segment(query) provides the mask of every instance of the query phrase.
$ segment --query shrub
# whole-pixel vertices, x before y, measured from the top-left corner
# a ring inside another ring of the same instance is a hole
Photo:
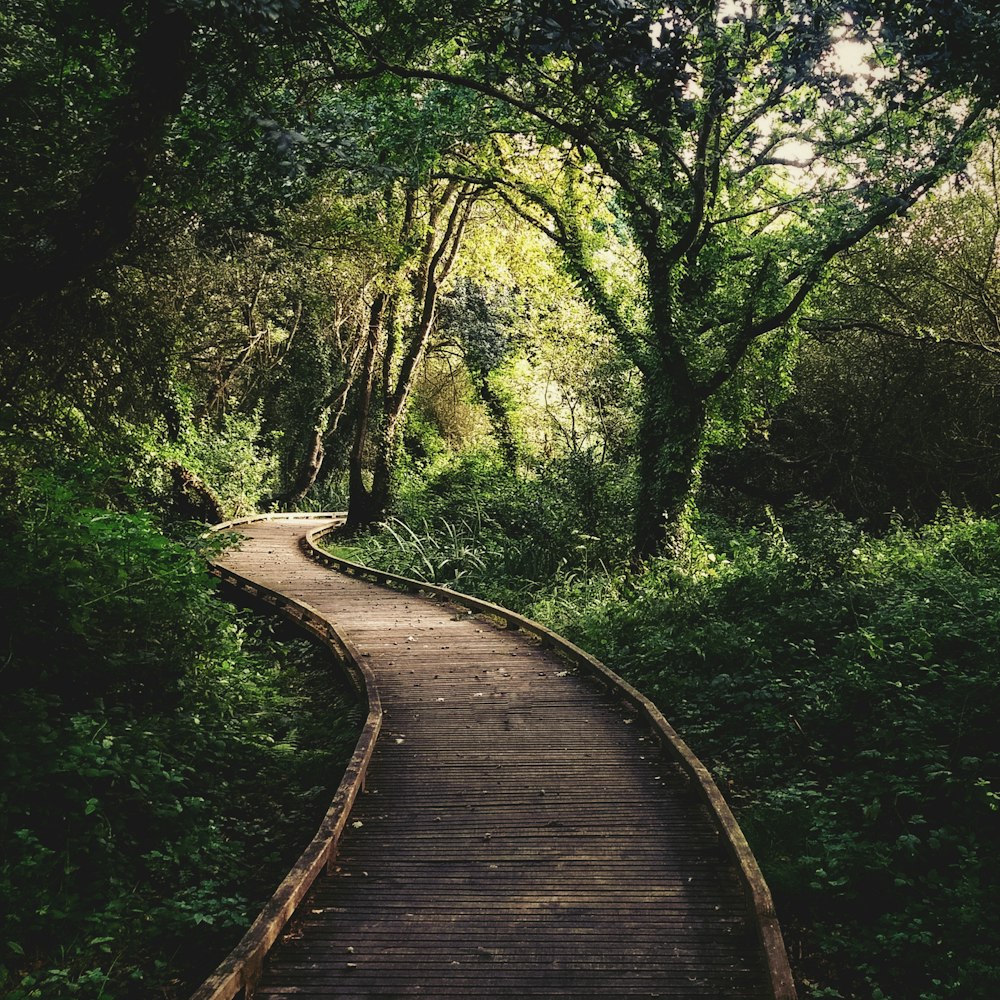
[[[771,884],[794,951],[803,951],[799,972],[809,995],[938,1000],[994,997],[1000,974],[992,942],[1000,928],[997,894],[1000,866],[993,847],[1000,832],[996,719],[1000,709],[1000,525],[951,511],[919,532],[897,527],[884,538],[865,537],[840,517],[821,508],[797,507],[768,531],[738,535],[716,549],[708,543],[685,570],[662,563],[612,593],[542,606],[537,612],[603,658],[656,700],[726,788]]]
[[[259,511],[262,500],[274,490],[277,473],[277,462],[274,454],[263,449],[258,443],[260,432],[260,415],[229,414],[218,426],[197,426],[187,423],[177,447],[163,450],[169,459],[178,459],[182,465],[198,475],[219,498],[228,517],[244,516]]]
[[[442,466],[426,484],[408,485],[384,531],[355,541],[352,554],[399,573],[450,585],[520,606],[558,579],[585,573],[621,558],[628,546],[628,525],[621,512],[627,507],[630,487],[615,466],[602,464],[586,453],[550,463],[525,479],[503,468],[494,457],[472,454]]]
[[[4,708],[0,749],[0,992],[12,998],[114,997],[156,992],[166,996],[188,992],[236,940],[318,823],[355,737],[356,713],[330,691],[329,678],[313,676],[326,665],[300,644],[280,647],[217,599],[196,544],[168,540],[144,517],[90,506],[88,497],[50,477],[34,476],[1,514],[7,540],[0,555],[5,667],[0,676]]]

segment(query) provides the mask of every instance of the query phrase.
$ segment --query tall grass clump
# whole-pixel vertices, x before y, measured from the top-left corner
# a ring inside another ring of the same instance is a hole
[[[456,588],[497,601],[518,610],[528,610],[540,594],[557,583],[603,573],[628,553],[628,508],[631,502],[631,486],[615,467],[599,463],[585,454],[550,463],[529,476],[517,475],[498,465],[494,457],[472,454],[453,459],[426,482],[412,481],[402,492],[393,515],[374,533],[351,540],[349,554],[386,570]]]

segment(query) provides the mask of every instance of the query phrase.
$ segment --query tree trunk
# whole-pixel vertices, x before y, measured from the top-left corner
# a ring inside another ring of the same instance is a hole
[[[699,478],[707,416],[704,402],[693,394],[678,392],[665,373],[656,380],[647,379],[639,432],[640,477],[635,516],[635,560],[641,562],[656,555],[679,556],[686,543],[687,515]]]
[[[350,392],[354,384],[361,355],[368,345],[368,338],[361,339],[344,355],[345,373],[337,390],[329,394],[321,404],[317,420],[294,478],[286,490],[271,498],[270,504],[298,504],[309,494],[318,481],[327,461],[327,447],[334,439],[347,407]]]
[[[174,508],[184,519],[213,524],[226,520],[226,512],[221,501],[212,489],[198,476],[176,461],[167,464],[172,483],[172,499]]]
[[[324,429],[321,424],[314,429],[293,481],[288,490],[272,498],[271,503],[294,505],[300,503],[308,494],[315,484],[324,460],[325,452],[323,443]]]
[[[378,349],[382,336],[387,296],[381,292],[375,299],[370,310],[368,334],[362,366],[360,395],[354,441],[350,457],[349,476],[349,499],[347,525],[349,531],[357,530],[377,520],[381,512],[373,509],[372,496],[365,484],[363,475],[365,454],[368,435]]]
[[[366,492],[367,523],[377,520],[392,505],[396,475],[402,444],[402,434],[415,377],[424,358],[434,324],[441,285],[452,269],[461,244],[474,200],[467,191],[456,194],[457,184],[449,184],[443,199],[431,214],[434,225],[445,210],[449,213],[442,233],[432,229],[428,236],[421,265],[412,281],[414,296],[419,311],[415,328],[411,331],[393,386],[390,362],[384,366],[385,390],[383,405],[383,424],[376,451],[371,490]],[[396,324],[395,303],[390,303],[387,315]],[[395,329],[390,332],[390,339],[396,335]]]
[[[510,413],[504,400],[489,382],[489,375],[485,374],[476,381],[480,396],[484,403],[501,456],[505,468],[512,472],[516,472],[519,455],[519,448]]]
[[[381,516],[391,505],[395,497],[396,475],[402,443],[398,432],[394,427],[390,435],[389,427],[385,429],[378,447],[373,471],[372,486],[370,493],[370,507]]]

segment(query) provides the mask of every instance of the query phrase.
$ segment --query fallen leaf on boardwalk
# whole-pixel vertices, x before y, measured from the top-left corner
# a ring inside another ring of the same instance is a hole
[[[473,697],[478,698],[484,697],[486,693],[482,692],[477,692],[473,694]]]
[[[356,829],[363,827],[363,822],[359,820],[357,820],[352,823],[352,827]]]
[[[569,675],[570,671],[568,670],[564,670],[556,672],[555,677],[564,677]]]

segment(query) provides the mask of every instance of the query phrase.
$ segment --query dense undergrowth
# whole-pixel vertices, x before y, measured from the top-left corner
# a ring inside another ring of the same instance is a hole
[[[452,586],[521,610],[530,607],[541,591],[563,588],[594,577],[601,578],[628,558],[631,532],[627,514],[631,504],[630,482],[615,468],[583,455],[546,464],[530,479],[499,469],[489,455],[471,454],[439,465],[428,480],[412,478],[402,488],[394,514],[375,532],[338,544],[344,551],[404,575]]]
[[[1000,704],[1000,524],[950,509],[922,529],[899,526],[875,538],[823,506],[801,503],[741,525],[703,514],[682,562],[652,561],[640,571],[625,571],[621,490],[600,466],[551,467],[534,480],[516,479],[467,461],[424,489],[405,492],[394,520],[378,534],[354,541],[350,554],[402,573],[446,583],[505,604],[554,627],[596,654],[655,699],[711,769],[731,800],[773,889],[803,996],[892,1000],[988,1000],[1000,992],[1000,966],[994,945],[1000,926],[1000,857],[1000,744],[995,733]]]
[[[4,708],[0,744],[0,992],[13,1000],[187,995],[237,940],[319,823],[355,741],[360,716],[350,699],[340,696],[323,653],[302,641],[276,641],[268,628],[218,598],[204,567],[205,544],[192,528],[168,537],[147,514],[122,512],[62,478],[27,475],[4,496],[0,587],[5,616],[0,687]]]

